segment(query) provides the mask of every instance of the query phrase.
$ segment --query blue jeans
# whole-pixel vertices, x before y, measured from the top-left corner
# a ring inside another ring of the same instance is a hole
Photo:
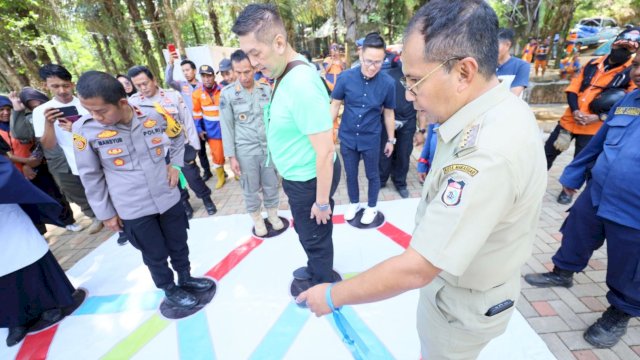
[[[368,180],[368,207],[376,207],[377,201],[380,188],[380,177],[379,173],[380,151],[378,143],[374,148],[360,151],[361,150],[351,149],[341,144],[340,150],[343,160],[347,183],[348,195],[351,203],[359,203],[359,197],[358,170],[360,159],[364,161],[366,176]]]

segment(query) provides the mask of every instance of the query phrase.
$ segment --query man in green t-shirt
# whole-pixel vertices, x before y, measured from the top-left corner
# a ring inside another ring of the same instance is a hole
[[[340,277],[332,271],[333,263],[332,225],[331,217],[334,203],[332,199],[340,178],[340,163],[336,159],[332,138],[333,128],[327,92],[314,67],[288,44],[286,30],[275,6],[270,4],[253,4],[246,7],[238,17],[232,29],[239,37],[240,47],[248,56],[255,69],[276,80],[271,104],[266,107],[264,117],[267,136],[267,145],[272,160],[283,179],[283,188],[288,197],[296,231],[308,258],[307,266],[296,270],[291,290],[293,296],[318,283],[336,281]]]

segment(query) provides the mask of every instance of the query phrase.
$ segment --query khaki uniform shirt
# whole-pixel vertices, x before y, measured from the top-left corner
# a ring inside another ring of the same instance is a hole
[[[238,80],[223,89],[220,97],[221,119],[221,124],[224,152],[227,157],[242,155],[267,155],[266,131],[263,118],[264,108],[270,101],[271,88],[267,85],[255,81],[253,91],[247,91]]]
[[[154,103],[158,103],[170,114],[183,125],[184,131],[186,138],[186,143],[196,150],[200,150],[200,143],[199,138],[191,112],[186,106],[181,94],[173,90],[158,89],[155,95],[151,98],[145,97],[139,93],[135,93],[128,99],[130,104],[138,107],[145,112],[155,112]]]
[[[89,115],[84,116],[73,124],[74,149],[78,165],[79,175],[84,186],[88,201],[97,218],[101,220],[106,220],[118,215],[123,219],[130,220],[153,214],[163,213],[176,204],[180,198],[178,187],[170,188],[167,177],[167,166],[164,154],[164,145],[169,146],[170,152],[171,164],[182,167],[184,155],[184,136],[169,138],[165,133],[167,125],[165,118],[155,112],[145,113],[135,107],[133,118],[129,125],[119,124],[111,126],[103,126]]]
[[[502,86],[497,86],[461,109],[438,128],[438,143],[432,168],[426,179],[418,208],[411,246],[435,266],[443,270],[439,276],[454,286],[482,291],[498,286],[518,275],[521,267],[530,256],[547,181],[546,163],[538,126],[528,105],[516,97]]]

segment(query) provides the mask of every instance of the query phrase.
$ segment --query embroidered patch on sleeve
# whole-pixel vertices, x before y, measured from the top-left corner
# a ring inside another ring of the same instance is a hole
[[[443,193],[441,197],[442,202],[447,206],[456,206],[460,204],[463,191],[465,185],[465,181],[457,181],[450,177],[447,181],[447,186]]]
[[[75,147],[80,151],[84,150],[86,148],[87,142],[86,138],[78,134],[74,133],[73,136],[73,142]]]

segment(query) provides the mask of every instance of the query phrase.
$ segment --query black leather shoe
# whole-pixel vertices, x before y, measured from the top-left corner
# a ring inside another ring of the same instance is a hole
[[[206,171],[202,176],[202,180],[205,182],[212,178],[213,176],[212,172],[208,171]]]
[[[401,197],[403,198],[407,198],[409,197],[409,193],[407,189],[399,189],[397,190]]]
[[[6,343],[8,347],[14,346],[24,339],[27,334],[27,328],[23,326],[16,326],[18,327],[13,327],[8,329],[8,335],[6,339]]]
[[[557,202],[560,204],[566,205],[571,203],[572,202],[573,196],[566,193],[567,192],[561,191],[557,198]]]
[[[618,343],[621,338],[626,332],[629,320],[630,320],[631,316],[612,306],[610,306],[597,321],[593,324],[584,332],[583,336],[586,341],[597,348],[609,348]]]
[[[214,203],[210,197],[206,197],[202,199],[206,209],[208,213],[208,215],[214,215],[217,211],[217,209]]]
[[[197,305],[198,301],[196,297],[180,287],[173,284],[172,285],[164,289],[165,295],[167,302],[173,306],[187,309],[192,308]]]
[[[201,292],[209,290],[215,284],[214,281],[208,278],[196,278],[192,277],[188,272],[184,273],[178,273],[178,286],[187,290],[195,291],[197,292]]]
[[[45,311],[40,315],[40,319],[52,325],[58,322],[64,317],[61,309],[57,308],[53,308],[55,309],[50,309]]]
[[[126,234],[123,232],[119,232],[119,236],[117,240],[118,245],[123,246],[128,242],[128,238]]]
[[[188,200],[182,200],[183,205],[185,209],[185,212],[189,220],[193,218],[193,209],[190,204]]]
[[[556,268],[554,268],[552,272],[537,274],[528,274],[524,276],[525,281],[531,285],[538,287],[549,287],[558,286],[567,288],[572,287],[573,283],[573,272]]]

